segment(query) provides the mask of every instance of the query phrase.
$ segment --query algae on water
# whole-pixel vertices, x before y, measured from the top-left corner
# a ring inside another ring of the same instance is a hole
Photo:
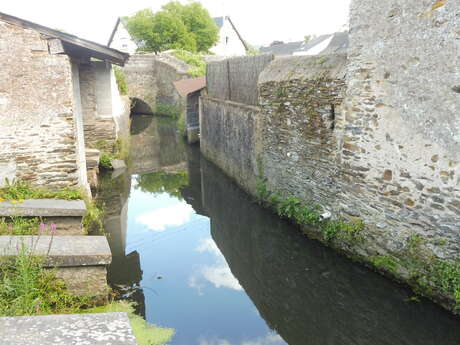
[[[93,313],[118,312],[127,312],[134,334],[139,345],[163,345],[168,343],[172,338],[175,332],[174,329],[160,327],[147,323],[142,317],[135,314],[134,311],[133,303],[125,301],[116,301],[104,306],[92,308],[84,312]]]

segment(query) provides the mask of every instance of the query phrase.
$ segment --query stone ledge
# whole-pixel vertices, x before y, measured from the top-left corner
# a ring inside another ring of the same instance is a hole
[[[113,345],[137,345],[128,317],[126,313],[102,313],[98,314],[83,314],[61,315],[31,316],[9,317],[4,317],[0,318],[0,325],[1,343],[6,345],[77,345],[81,344],[102,345],[110,344]]]
[[[5,257],[11,257],[17,255],[18,248],[24,243],[29,248],[33,248],[33,254],[39,256],[46,256],[45,267],[64,267],[87,266],[98,266],[110,264],[112,257],[109,245],[105,236],[9,236],[0,236],[0,258]]]
[[[86,215],[87,211],[86,206],[83,200],[68,200],[46,199],[37,199],[35,200],[26,200],[21,203],[12,204],[11,202],[4,202],[0,203],[0,216],[23,216],[36,217],[43,216],[41,217],[56,216],[77,216],[81,217]]]

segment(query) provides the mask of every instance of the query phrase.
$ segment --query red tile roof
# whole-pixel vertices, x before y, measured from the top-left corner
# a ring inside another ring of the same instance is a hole
[[[206,87],[206,77],[200,77],[196,78],[188,79],[183,79],[175,82],[173,83],[177,91],[182,97],[186,97],[188,94],[202,89]]]

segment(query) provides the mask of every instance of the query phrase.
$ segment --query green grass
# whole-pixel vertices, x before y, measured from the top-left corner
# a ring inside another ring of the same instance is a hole
[[[43,258],[33,256],[30,250],[24,244],[18,248],[18,255],[11,259],[3,260],[0,265],[0,316],[7,316],[34,315],[49,314],[74,313],[81,309],[92,305],[90,297],[75,296],[68,293],[64,282],[56,278],[53,270],[46,269],[42,267]]]
[[[0,217],[0,235],[36,235],[39,233],[40,221],[39,217],[30,217],[32,218],[24,217],[13,216],[11,217]]]
[[[191,66],[192,68],[187,72],[190,76],[195,77],[206,76],[206,63],[203,56],[204,55],[196,54],[183,50],[175,50],[172,54],[173,56]]]
[[[82,199],[83,195],[82,191],[78,189],[72,188],[64,188],[57,190],[52,190],[41,187],[33,187],[30,183],[21,181],[16,181],[13,183],[7,182],[7,186],[3,188],[0,188],[0,202],[7,200],[14,202],[22,202],[27,199],[54,199],[73,200]]]
[[[158,345],[167,344],[171,339],[175,333],[173,329],[167,328],[162,328],[148,323],[141,317],[134,313],[134,304],[126,301],[116,301],[104,306],[92,308],[83,312],[86,313],[94,313],[117,312],[127,312],[133,332],[139,345]]]

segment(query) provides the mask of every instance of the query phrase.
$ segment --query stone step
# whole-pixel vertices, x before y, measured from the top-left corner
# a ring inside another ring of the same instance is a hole
[[[45,266],[49,267],[90,266],[104,266],[111,263],[111,251],[106,236],[50,236],[0,236],[0,257],[6,257],[16,256],[19,248],[24,244],[29,249],[33,250],[33,254],[39,256],[46,256]]]
[[[76,295],[98,298],[105,298],[109,291],[107,283],[107,273],[106,266],[110,264],[112,259],[110,247],[105,236],[0,236],[0,258],[13,257],[17,255],[19,249],[24,244],[32,255],[41,256],[45,257],[44,267],[54,268],[56,276],[64,281],[69,292]]]
[[[102,313],[98,314],[82,314],[60,315],[5,317],[0,318],[0,332],[2,345],[81,345],[85,344],[92,345],[137,345],[128,317],[126,313]]]
[[[2,202],[0,204],[0,216],[16,216],[39,217],[82,217],[86,215],[87,211],[86,206],[83,200],[68,200],[46,199],[37,199],[35,200],[26,200],[20,203]]]

